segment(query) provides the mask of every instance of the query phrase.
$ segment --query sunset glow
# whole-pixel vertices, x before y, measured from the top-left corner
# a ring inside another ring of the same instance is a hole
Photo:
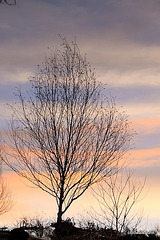
[[[66,37],[69,42],[76,40],[82,54],[86,54],[91,66],[95,68],[97,79],[105,84],[106,87],[105,92],[107,96],[113,96],[118,107],[127,114],[132,127],[137,133],[133,139],[133,146],[127,154],[127,162],[130,163],[128,167],[135,171],[135,178],[142,180],[146,177],[145,196],[138,205],[137,210],[142,204],[144,211],[144,217],[147,218],[149,229],[160,223],[160,68],[160,33],[159,29],[160,17],[160,0],[135,0],[131,1],[125,0],[118,1],[102,0],[99,1],[95,0],[71,0],[67,1],[59,0],[17,0],[16,6],[9,6],[5,4],[0,4],[0,117],[0,124],[1,138],[4,138],[8,128],[8,123],[12,113],[7,104],[11,104],[18,100],[14,94],[20,86],[25,95],[29,88],[29,83],[28,78],[37,72],[37,65],[42,63],[46,54],[50,54],[50,50],[61,49],[61,39],[59,35]],[[35,188],[25,180],[20,178],[3,164],[3,176],[12,192],[14,203],[12,210],[4,215],[0,216],[0,226],[7,224],[14,224],[15,221],[24,216],[38,214],[48,218],[56,218],[56,206],[55,201],[52,197],[38,189]],[[73,203],[66,213],[66,217],[71,217],[84,212],[86,213],[90,207],[91,203],[97,206],[95,202],[91,200],[91,194],[89,190],[83,196]]]

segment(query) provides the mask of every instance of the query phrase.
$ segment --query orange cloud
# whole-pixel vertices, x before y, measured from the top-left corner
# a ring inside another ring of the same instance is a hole
[[[152,149],[138,150],[134,150],[130,151],[131,165],[129,166],[134,167],[149,167],[153,165],[155,165],[155,163],[160,163],[160,150],[159,148],[157,149]]]
[[[11,191],[13,198],[13,208],[7,213],[3,215],[0,215],[0,221],[1,221],[0,225],[11,224],[11,225],[16,224],[17,220],[23,217],[34,217],[38,214],[39,216],[47,214],[48,219],[50,216],[54,217],[56,212],[56,206],[53,197],[50,196],[41,190],[35,187],[25,179],[19,177],[16,173],[12,172],[8,173],[3,174],[3,178],[6,180],[8,187]]]
[[[15,202],[15,204],[13,208],[10,212],[0,216],[0,218],[2,225],[6,222],[6,224],[11,221],[12,227],[16,220],[24,216],[28,216],[33,217],[38,213],[39,215],[43,215],[47,214],[47,217],[56,217],[56,206],[53,198],[39,189],[35,188],[29,188],[28,185],[31,186],[29,182],[24,179],[19,178],[15,173],[11,172],[6,174],[5,172],[4,177],[7,181],[9,187],[11,188]],[[150,167],[156,163],[160,162],[160,149],[150,149],[146,150],[136,150],[130,151],[131,157],[132,158],[131,167]],[[144,209],[147,209],[147,213],[152,217],[157,216],[159,212],[155,209],[159,209],[159,201],[156,199],[159,199],[159,184],[152,183],[151,179],[147,179],[147,183],[151,184],[151,189],[143,201]],[[73,216],[76,212],[76,215],[85,210],[89,210],[90,206],[94,207],[98,209],[98,207],[89,192],[88,192],[75,202],[71,207],[65,216]],[[81,206],[80,207],[77,213],[77,206]],[[152,200],[152,206],[151,203],[151,198]],[[153,205],[157,207],[153,207]]]
[[[138,132],[136,133],[142,133],[146,135],[147,134],[152,134],[156,132],[158,127],[159,129],[160,127],[160,118],[140,118],[135,119],[131,119],[133,128]]]

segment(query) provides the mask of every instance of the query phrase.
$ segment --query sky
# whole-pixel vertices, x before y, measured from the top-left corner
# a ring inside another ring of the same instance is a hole
[[[4,129],[7,129],[7,123],[11,114],[6,104],[11,103],[17,100],[13,94],[20,85],[23,90],[28,89],[28,78],[34,75],[37,69],[37,65],[43,61],[45,53],[49,53],[48,47],[54,50],[59,48],[61,43],[59,35],[66,37],[69,42],[76,39],[82,54],[86,54],[91,66],[95,67],[97,75],[99,80],[106,84],[106,88],[107,94],[114,96],[116,100],[117,105],[126,111],[137,134],[134,138],[134,149],[130,152],[131,168],[135,170],[135,176],[142,181],[146,176],[147,180],[145,190],[147,193],[141,203],[144,209],[144,218],[147,219],[147,226],[153,228],[160,223],[160,111],[160,0],[54,0],[17,0],[17,5],[13,6],[9,6],[6,4],[0,4],[0,130],[3,136]],[[0,224],[4,224],[19,218],[19,217],[33,214],[51,216],[55,215],[56,211],[54,207],[53,199],[49,196],[37,189],[28,187],[26,182],[18,177],[12,172],[8,172],[3,174],[13,194],[14,202],[14,206],[10,212],[0,216]],[[80,212],[86,211],[90,204],[90,195],[85,194],[77,204],[81,205]],[[75,203],[68,211],[69,216],[79,214]]]

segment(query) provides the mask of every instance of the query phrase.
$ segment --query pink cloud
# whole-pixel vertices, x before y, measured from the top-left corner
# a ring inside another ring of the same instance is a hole
[[[140,150],[136,150],[130,151],[131,162],[130,166],[133,167],[148,167],[155,166],[155,164],[159,164],[160,162],[160,148],[156,149],[150,149]]]
[[[160,130],[160,118],[139,118],[135,119],[131,119],[133,128],[138,132],[136,133],[143,133],[145,135],[152,134],[157,132],[157,128],[158,129]]]

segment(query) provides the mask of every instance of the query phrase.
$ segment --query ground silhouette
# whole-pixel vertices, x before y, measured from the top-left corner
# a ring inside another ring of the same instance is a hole
[[[121,233],[115,230],[107,228],[101,228],[97,227],[94,223],[85,228],[79,227],[77,227],[69,220],[65,221],[60,222],[62,223],[52,223],[50,226],[54,228],[54,230],[50,236],[43,236],[43,239],[57,240],[160,240],[160,237],[155,233],[147,233],[149,234],[141,233]],[[42,238],[35,237],[31,237],[24,228],[16,228],[10,231],[9,231],[5,229],[0,231],[0,240],[35,240],[42,239]]]

